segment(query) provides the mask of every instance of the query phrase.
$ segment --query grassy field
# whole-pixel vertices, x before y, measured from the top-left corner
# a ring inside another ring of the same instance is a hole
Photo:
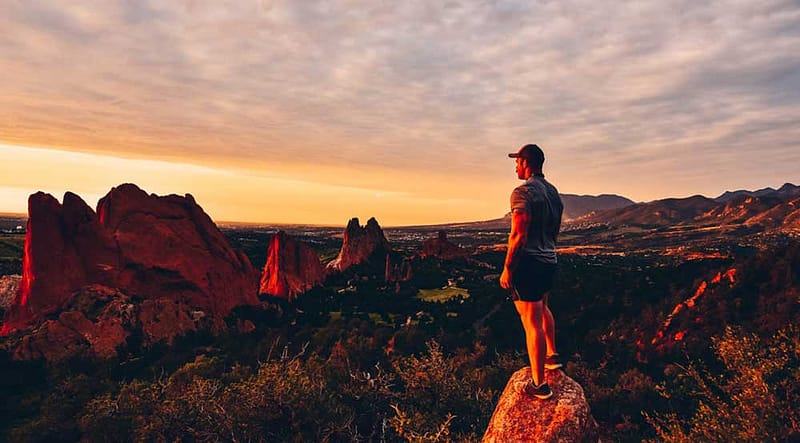
[[[452,298],[460,295],[465,298],[469,298],[469,292],[464,289],[456,287],[447,287],[449,288],[437,289],[421,289],[418,291],[417,298],[429,302],[444,302]]]
[[[4,234],[0,236],[0,275],[4,275],[21,274],[22,270],[22,261],[24,250],[24,235],[8,234]]]
[[[22,259],[23,255],[24,241],[25,235],[4,235],[0,237],[0,258],[7,259]]]

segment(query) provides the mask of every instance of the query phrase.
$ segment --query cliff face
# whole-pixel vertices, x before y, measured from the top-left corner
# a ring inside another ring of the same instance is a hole
[[[445,231],[440,231],[436,238],[425,240],[423,244],[422,256],[434,256],[443,259],[449,259],[462,258],[467,256],[468,252],[464,249],[448,240],[447,235]]]
[[[29,197],[29,215],[24,252],[22,277],[18,293],[4,320],[3,333],[9,333],[38,321],[48,314],[62,310],[80,288],[95,284],[117,289],[131,296],[148,300],[169,300],[203,312],[219,322],[233,307],[244,304],[256,304],[257,275],[245,255],[232,249],[220,231],[190,195],[162,197],[146,193],[133,184],[124,184],[113,189],[99,201],[97,214],[76,194],[65,193],[63,205],[51,196],[40,192]]]
[[[342,247],[337,258],[330,262],[327,266],[328,270],[343,271],[351,266],[371,261],[379,260],[378,263],[382,263],[385,258],[385,254],[390,251],[390,246],[381,228],[375,218],[370,218],[365,226],[361,228],[358,218],[353,218],[349,222],[344,232],[344,238]]]
[[[304,243],[294,239],[283,231],[279,231],[273,237],[269,244],[267,259],[262,275],[259,293],[274,296],[287,298],[291,300],[315,286],[322,283],[325,277],[325,269],[321,263],[318,254],[311,247]]]
[[[483,442],[491,443],[514,442],[598,442],[597,424],[590,412],[590,408],[580,385],[560,371],[546,371],[546,380],[554,394],[550,399],[540,400],[526,395],[522,390],[522,386],[530,377],[530,367],[525,367],[512,375],[500,398],[483,438]]]

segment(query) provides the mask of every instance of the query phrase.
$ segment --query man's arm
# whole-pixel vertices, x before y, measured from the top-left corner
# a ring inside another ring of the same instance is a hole
[[[505,289],[510,289],[512,285],[512,275],[518,264],[523,248],[527,241],[528,229],[531,222],[531,216],[528,212],[518,209],[512,210],[512,220],[508,246],[504,267],[500,280],[500,285]]]

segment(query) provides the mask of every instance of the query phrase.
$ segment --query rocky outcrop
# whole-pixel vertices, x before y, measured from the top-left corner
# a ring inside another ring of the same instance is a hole
[[[445,231],[439,231],[438,236],[435,238],[425,240],[423,244],[422,256],[432,256],[444,259],[453,259],[466,257],[468,253],[466,250],[448,240],[447,235]]]
[[[708,281],[702,281],[695,290],[692,296],[677,304],[666,318],[652,339],[648,342],[642,337],[637,340],[637,360],[642,363],[648,363],[651,353],[661,357],[673,350],[683,341],[687,339],[688,330],[679,326],[683,324],[700,324],[704,321],[701,316],[691,314],[705,298],[712,296],[717,290],[734,287],[737,280],[737,268],[731,268],[724,272],[719,272]],[[686,322],[687,318],[695,317],[693,321]]]
[[[340,252],[336,259],[327,264],[328,270],[343,271],[351,266],[368,262],[375,262],[382,265],[386,253],[390,251],[390,246],[381,228],[375,218],[370,218],[365,226],[361,228],[358,218],[352,218],[349,222],[344,232],[343,244]]]
[[[29,334],[22,337],[14,352],[14,358],[20,360],[43,358],[49,361],[58,361],[78,355],[89,357],[109,358],[118,355],[119,350],[127,347],[129,338],[133,335],[141,337],[141,345],[146,346],[161,342],[171,345],[176,337],[197,329],[204,322],[202,311],[196,311],[182,303],[167,299],[145,300],[138,304],[128,295],[115,289],[99,285],[90,285],[82,288],[66,304],[56,319],[45,321]]]
[[[133,184],[124,184],[112,189],[98,204],[96,213],[77,195],[66,192],[62,205],[50,195],[39,192],[29,197],[29,215],[23,262],[23,272],[17,297],[5,317],[3,333],[9,333],[37,322],[47,315],[61,311],[80,289],[88,285],[96,284],[118,289],[128,295],[146,300],[168,300],[205,313],[218,323],[233,307],[245,304],[257,304],[257,274],[244,254],[233,249],[209,217],[189,194],[163,196],[149,195]]]
[[[598,442],[597,424],[590,412],[590,408],[580,385],[560,371],[546,371],[546,380],[554,394],[552,398],[545,400],[539,400],[525,394],[521,388],[530,377],[530,367],[525,367],[512,375],[500,398],[482,441],[489,443],[513,442]]]
[[[325,277],[325,270],[315,250],[306,244],[293,238],[284,232],[280,231],[272,237],[269,245],[267,259],[261,278],[259,293],[286,298],[291,300],[315,286],[321,284]]]
[[[4,331],[20,326],[60,309],[72,296],[74,291],[91,282],[110,285],[119,266],[119,259],[114,241],[110,234],[101,228],[94,213],[79,196],[68,192],[64,195],[63,206],[51,195],[39,192],[30,196],[28,203],[29,210],[23,258],[23,269],[19,292],[14,303],[5,316]]]
[[[766,211],[750,218],[745,223],[749,225],[760,225],[769,228],[775,228],[796,229],[800,228],[800,197],[796,197],[782,202],[778,204]]]
[[[5,275],[0,277],[0,310],[8,309],[13,303],[17,295],[21,279],[21,275]]]

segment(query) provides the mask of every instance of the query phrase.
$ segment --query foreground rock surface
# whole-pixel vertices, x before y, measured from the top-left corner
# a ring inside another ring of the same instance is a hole
[[[525,394],[522,390],[522,386],[530,377],[530,367],[525,367],[512,375],[500,399],[482,441],[489,443],[520,442],[598,442],[597,424],[593,417],[581,386],[562,371],[547,371],[546,379],[554,394],[552,398],[545,400],[539,400]]]
[[[39,192],[29,197],[29,216],[24,251],[22,280],[14,302],[6,314],[2,332],[7,334],[37,324],[48,315],[60,313],[81,288],[95,284],[118,289],[132,297],[147,300],[166,300],[200,310],[221,325],[223,319],[235,306],[258,303],[257,294],[258,277],[249,260],[244,254],[233,249],[210,218],[190,195],[159,196],[148,194],[133,184],[124,184],[112,189],[98,204],[96,214],[78,195],[66,193],[62,204],[48,194]],[[58,321],[63,325],[75,319],[69,317]]]
[[[321,284],[325,277],[325,270],[315,250],[308,245],[291,237],[283,231],[278,231],[271,240],[268,249],[267,260],[262,275],[259,293],[284,298],[291,300],[315,286]]]

